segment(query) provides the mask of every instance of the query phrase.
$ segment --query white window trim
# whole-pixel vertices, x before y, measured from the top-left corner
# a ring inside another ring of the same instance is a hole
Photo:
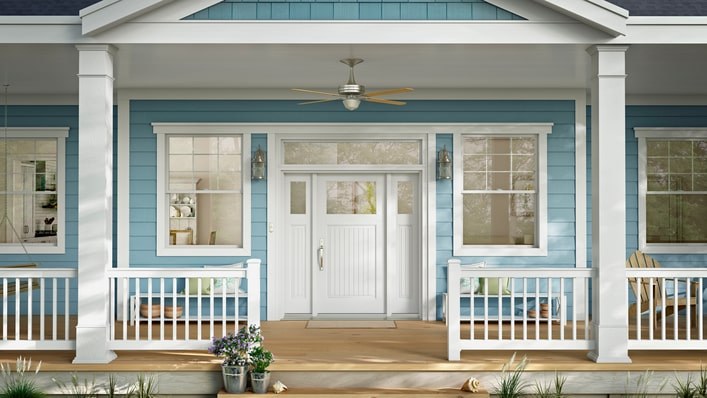
[[[65,254],[66,226],[65,212],[66,208],[66,180],[65,176],[66,154],[66,139],[69,134],[69,127],[8,127],[3,130],[3,135],[8,138],[22,138],[31,139],[54,138],[57,140],[57,173],[56,177],[57,185],[57,229],[58,229],[56,245],[25,243],[23,249],[23,245],[19,243],[6,243],[0,244],[0,254],[24,254],[26,252],[30,254]]]
[[[662,127],[660,128],[634,128],[635,136],[638,140],[638,213],[639,219],[638,226],[639,250],[651,254],[659,253],[672,254],[707,254],[707,245],[698,243],[674,243],[648,244],[646,234],[647,221],[646,212],[647,174],[646,166],[647,158],[647,150],[646,139],[703,139],[707,138],[707,127],[703,128],[672,128]]]
[[[157,256],[251,256],[251,172],[250,167],[251,155],[251,137],[249,133],[243,131],[243,127],[234,124],[204,123],[153,123],[153,133],[157,135],[157,200],[156,209],[157,213],[156,232]],[[166,138],[167,134],[172,135],[182,134],[187,135],[221,135],[225,134],[242,136],[242,172],[242,192],[243,196],[242,205],[242,231],[243,243],[242,247],[223,245],[210,246],[206,245],[190,245],[181,247],[169,246],[166,233],[169,229],[166,213],[167,209],[166,194],[167,171],[166,166]]]
[[[547,244],[547,185],[547,135],[551,134],[553,123],[513,123],[511,124],[487,124],[471,125],[454,133],[453,140],[454,149],[453,154],[453,220],[453,256],[546,256],[548,251]],[[463,185],[463,137],[471,135],[495,135],[499,136],[508,135],[533,135],[537,136],[538,166],[537,228],[536,233],[537,247],[515,246],[501,246],[463,245],[463,199],[462,195]]]

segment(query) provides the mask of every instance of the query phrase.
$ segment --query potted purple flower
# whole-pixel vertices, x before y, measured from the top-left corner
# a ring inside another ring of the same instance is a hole
[[[222,371],[225,390],[230,393],[244,393],[246,388],[248,367],[251,363],[251,354],[254,348],[258,346],[263,339],[259,326],[253,325],[241,328],[237,333],[230,333],[220,338],[212,338],[212,344],[208,350],[219,358],[223,358],[222,367]]]

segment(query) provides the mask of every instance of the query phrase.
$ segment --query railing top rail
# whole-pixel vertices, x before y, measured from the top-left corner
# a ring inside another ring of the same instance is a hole
[[[626,277],[681,277],[687,277],[700,278],[707,277],[707,268],[626,268]]]
[[[212,268],[129,268],[111,269],[106,272],[109,277],[141,277],[164,278],[170,278],[175,277],[179,278],[188,277],[199,277],[203,278],[210,277],[216,278],[225,277],[240,277],[245,278],[248,274],[248,268],[235,268],[223,267],[218,269]]]
[[[551,277],[555,278],[560,277],[568,278],[573,277],[592,277],[595,271],[590,268],[492,268],[488,267],[472,268],[467,268],[462,265],[459,269],[461,277],[501,277],[518,279],[526,277],[533,278],[537,277],[542,278]]]
[[[0,278],[48,278],[53,277],[76,278],[79,270],[71,268],[4,268],[0,267]]]

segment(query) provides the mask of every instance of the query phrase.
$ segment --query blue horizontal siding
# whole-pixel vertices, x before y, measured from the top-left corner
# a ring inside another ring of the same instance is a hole
[[[520,16],[481,0],[446,0],[442,1],[426,0],[300,0],[226,0],[188,16],[183,20],[523,20]]]

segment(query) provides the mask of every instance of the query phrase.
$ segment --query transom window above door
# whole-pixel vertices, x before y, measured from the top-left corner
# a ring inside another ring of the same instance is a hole
[[[156,125],[155,130],[158,135],[158,255],[233,255],[239,252],[246,253],[249,239],[249,196],[245,192],[250,183],[246,157],[250,151],[243,151],[250,141],[245,134],[232,134],[218,126],[217,131],[213,131],[213,127],[205,127],[185,125],[181,127]]]
[[[334,141],[330,142],[318,141],[310,141],[284,142],[284,164],[290,165],[419,165],[422,161],[422,150],[420,141],[384,140],[386,141]]]

